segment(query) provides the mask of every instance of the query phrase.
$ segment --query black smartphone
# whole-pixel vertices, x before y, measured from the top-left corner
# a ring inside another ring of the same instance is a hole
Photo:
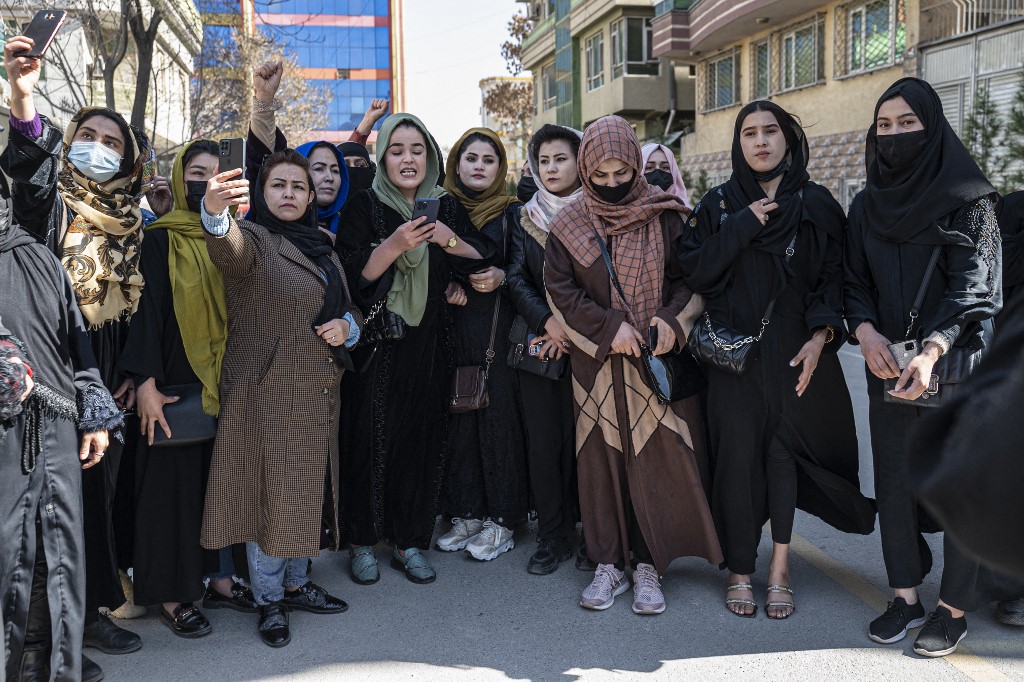
[[[219,141],[219,173],[223,173],[230,170],[241,169],[245,170],[246,150],[246,138],[226,138]]]
[[[648,348],[653,352],[654,349],[657,348],[658,338],[658,326],[650,326],[648,329]]]
[[[441,201],[437,198],[416,198],[414,205],[414,210],[412,216],[412,221],[420,217],[425,216],[424,225],[434,223],[437,221]]]
[[[34,41],[33,47],[29,50],[20,52],[15,55],[19,57],[42,58],[46,53],[66,18],[66,12],[59,10],[39,10],[23,32],[24,36]]]

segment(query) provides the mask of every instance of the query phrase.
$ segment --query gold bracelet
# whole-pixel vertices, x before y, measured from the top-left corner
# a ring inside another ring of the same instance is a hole
[[[825,341],[825,346],[832,342],[835,338],[835,331],[830,325],[826,327],[827,335]]]

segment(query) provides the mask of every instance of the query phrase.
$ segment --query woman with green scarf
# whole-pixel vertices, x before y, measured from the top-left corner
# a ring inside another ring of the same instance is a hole
[[[206,485],[214,442],[194,445],[152,447],[157,433],[172,436],[162,408],[178,400],[163,393],[165,387],[201,383],[203,412],[217,417],[219,410],[219,380],[227,333],[225,291],[220,271],[210,260],[203,234],[199,210],[208,179],[218,172],[218,144],[202,139],[186,145],[176,157],[171,177],[174,209],[148,227],[139,265],[146,282],[121,360],[121,370],[134,378],[142,435],[136,461],[137,500],[134,564],[135,602],[142,605],[159,605],[160,620],[179,636],[191,639],[211,633],[211,624],[193,603],[201,599],[205,608],[225,607],[247,612],[256,612],[251,590],[234,581],[231,547],[219,552],[202,549],[200,539]],[[205,594],[202,580],[210,578]]]
[[[380,578],[373,547],[383,538],[394,542],[391,565],[415,583],[432,583],[437,576],[422,551],[429,547],[435,521],[447,453],[447,408],[454,360],[446,288],[456,272],[466,276],[489,266],[496,246],[480,232],[464,231],[465,219],[457,200],[436,185],[441,163],[424,125],[411,114],[395,114],[386,119],[379,133],[376,150],[378,170],[371,188],[354,194],[342,213],[336,246],[350,282],[351,295],[369,320],[374,309],[399,315],[406,322],[403,339],[383,342],[353,352],[353,361],[362,373],[350,375],[343,388],[340,446],[341,466],[341,513],[351,545],[351,573],[357,584],[373,584]],[[436,224],[411,219],[416,198],[440,198],[440,209]]]

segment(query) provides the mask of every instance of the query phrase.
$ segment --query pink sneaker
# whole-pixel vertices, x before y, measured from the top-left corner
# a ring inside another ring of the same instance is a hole
[[[629,582],[624,572],[617,569],[612,564],[598,564],[593,581],[581,594],[580,605],[585,608],[599,611],[608,609],[614,602],[615,597],[627,591],[630,587]]]
[[[663,613],[667,609],[663,593],[661,589],[658,572],[652,564],[639,563],[633,573],[634,589],[634,600],[632,608],[635,613],[642,615],[654,615]]]

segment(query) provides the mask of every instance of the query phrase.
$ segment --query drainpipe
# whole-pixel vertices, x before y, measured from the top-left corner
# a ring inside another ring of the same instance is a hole
[[[668,136],[676,113],[677,105],[677,88],[675,74],[675,64],[673,59],[668,62],[668,67],[670,71],[669,78],[669,114],[664,133],[664,137]]]

